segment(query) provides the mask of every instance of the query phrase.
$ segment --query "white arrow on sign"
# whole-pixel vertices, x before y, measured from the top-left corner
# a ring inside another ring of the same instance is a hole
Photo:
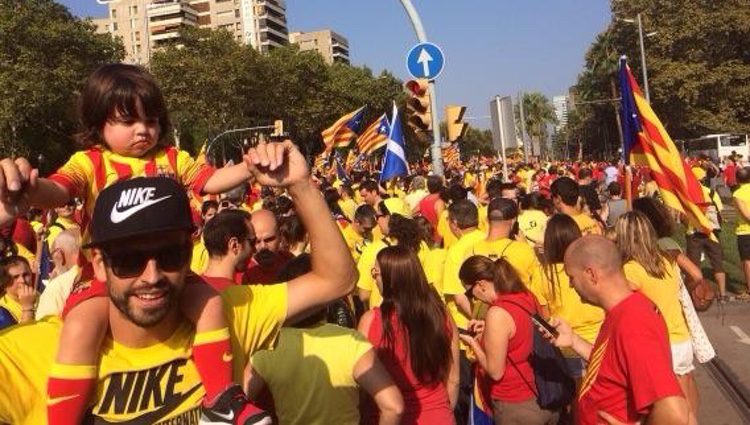
[[[747,335],[742,329],[737,326],[730,326],[730,329],[736,334],[738,338],[738,342],[748,345],[750,345],[750,336]]]
[[[434,60],[432,56],[428,52],[424,47],[421,51],[417,60],[417,63],[421,63],[423,67],[423,72],[426,77],[430,75],[430,65],[429,67],[430,62]]]

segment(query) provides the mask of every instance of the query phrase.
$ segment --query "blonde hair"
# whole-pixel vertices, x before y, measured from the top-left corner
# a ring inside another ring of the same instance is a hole
[[[616,242],[624,263],[634,261],[640,264],[650,276],[661,279],[669,273],[668,269],[670,257],[658,247],[656,233],[649,219],[642,213],[638,211],[630,211],[620,216],[615,224]]]

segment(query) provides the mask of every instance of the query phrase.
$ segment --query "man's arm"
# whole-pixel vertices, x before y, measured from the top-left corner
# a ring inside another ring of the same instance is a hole
[[[354,380],[372,397],[380,412],[379,425],[398,425],[403,414],[404,404],[402,396],[398,388],[384,366],[377,357],[374,349],[370,349],[354,364],[353,376]]]
[[[353,289],[357,274],[352,257],[322,195],[310,178],[309,170],[304,158],[291,141],[280,143],[262,144],[250,149],[244,160],[260,185],[285,187],[293,200],[295,209],[310,236],[312,271],[289,282],[288,289],[287,320],[295,319],[309,311],[347,294]]]
[[[653,404],[645,422],[646,424],[673,425],[695,424],[695,418],[690,414],[688,405],[686,399],[681,396],[670,396],[659,399]]]

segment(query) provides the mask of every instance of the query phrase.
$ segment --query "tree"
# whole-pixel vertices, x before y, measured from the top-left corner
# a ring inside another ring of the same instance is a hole
[[[33,160],[43,151],[46,159],[43,171],[51,170],[66,160],[75,147],[72,136],[76,131],[76,107],[77,93],[86,77],[98,66],[107,63],[120,61],[125,53],[120,43],[109,36],[96,34],[94,25],[73,16],[65,7],[50,0],[0,0],[0,156],[23,155]]]
[[[522,98],[524,109],[524,116],[527,133],[531,139],[530,150],[530,156],[539,155],[543,157],[548,154],[546,148],[547,124],[554,124],[558,122],[554,112],[554,108],[549,99],[540,92],[525,92]],[[518,127],[520,128],[520,113],[516,110],[516,119]],[[534,149],[535,143],[539,148],[538,152]]]

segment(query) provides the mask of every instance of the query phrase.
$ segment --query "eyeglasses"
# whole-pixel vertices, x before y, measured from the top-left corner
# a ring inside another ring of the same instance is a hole
[[[103,258],[106,265],[111,268],[113,273],[120,278],[130,278],[138,276],[142,274],[149,260],[155,259],[160,269],[166,272],[176,272],[188,264],[192,250],[190,246],[186,244],[176,244],[166,246],[158,250],[151,250],[113,253],[102,250]]]
[[[473,291],[475,287],[478,283],[480,281],[475,281],[475,282],[468,286],[469,287],[465,290],[464,295],[465,296],[469,299],[473,299],[474,297]]]

